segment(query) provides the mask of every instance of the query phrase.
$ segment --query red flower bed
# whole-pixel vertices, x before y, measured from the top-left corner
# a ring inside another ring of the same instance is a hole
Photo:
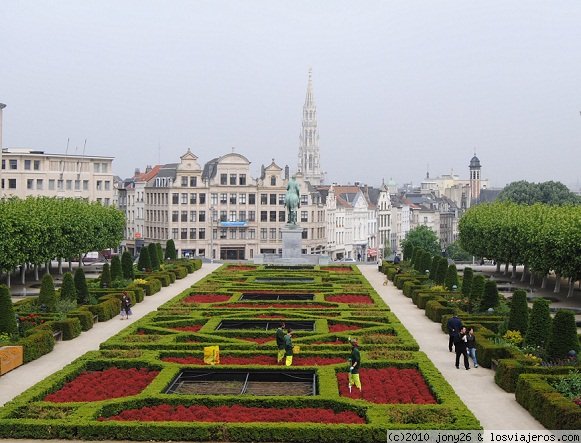
[[[262,304],[256,303],[231,303],[233,304],[222,305],[216,306],[222,308],[242,308],[265,309],[273,308],[278,309],[287,309],[291,308],[300,309],[325,309],[334,308],[335,306],[315,304],[299,304],[277,303],[266,303]]]
[[[339,392],[341,396],[353,398],[360,398],[370,402],[381,404],[409,403],[418,404],[435,404],[436,401],[420,372],[415,369],[400,369],[396,368],[368,369],[363,367],[360,372],[360,376],[362,387],[362,392],[355,388],[349,394],[348,385],[348,373],[337,373],[339,388]]]
[[[53,402],[71,402],[94,401],[123,397],[139,394],[144,388],[148,386],[160,371],[152,371],[145,368],[140,368],[120,369],[113,367],[102,371],[89,371],[81,373],[73,380],[65,385],[57,392],[47,395],[43,400]]]
[[[246,357],[224,356],[220,356],[220,364],[229,365],[277,365],[277,359],[273,356],[250,356]],[[303,357],[295,356],[293,359],[293,366],[320,366],[347,362],[345,358],[335,357]],[[183,364],[193,364],[200,365],[204,364],[203,359],[198,357],[164,357],[161,361]]]
[[[365,420],[352,411],[335,412],[331,409],[315,408],[286,408],[282,409],[272,408],[247,407],[238,405],[209,407],[197,405],[187,407],[180,405],[176,406],[164,404],[162,405],[126,410],[117,415],[109,417],[100,417],[99,421],[164,421],[207,422],[295,422],[364,424]]]
[[[255,270],[256,268],[257,267],[249,266],[231,266],[226,269],[229,271],[242,271]]]
[[[285,318],[287,316],[280,315],[262,314],[261,314],[256,317],[260,318],[277,319]]]
[[[330,295],[325,297],[326,301],[343,303],[360,304],[374,304],[373,300],[367,295],[345,294],[340,294],[336,295]]]
[[[339,332],[362,329],[361,328],[360,326],[344,324],[331,324],[329,327],[329,331],[332,332]]]
[[[216,294],[194,294],[196,295],[191,295],[187,297],[182,301],[185,303],[210,303],[223,302],[228,300],[232,297],[228,295]]]
[[[190,325],[186,326],[183,326],[170,328],[177,331],[197,332],[201,329],[203,325]]]
[[[327,345],[341,345],[346,344],[346,342],[340,341],[315,341],[317,342],[313,342],[310,344]]]
[[[349,267],[323,267],[319,268],[323,271],[332,272],[339,272],[350,273],[354,271]]]
[[[244,340],[254,342],[260,344],[275,340],[271,337],[253,337],[251,338],[241,338]]]

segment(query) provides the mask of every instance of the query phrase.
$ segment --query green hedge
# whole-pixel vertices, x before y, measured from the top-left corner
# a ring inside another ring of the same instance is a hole
[[[23,346],[23,353],[24,355],[23,360],[25,364],[51,352],[54,348],[55,342],[52,329],[48,328],[35,328],[34,333],[20,339],[17,344]]]
[[[121,302],[120,304],[120,299],[115,296],[108,296],[105,300],[98,304],[94,305],[88,305],[87,308],[93,314],[98,316],[98,321],[101,322],[109,320],[117,316],[120,312]]]
[[[80,335],[82,330],[80,320],[77,318],[68,318],[64,320],[55,321],[51,322],[54,332],[61,331],[63,340],[72,340]]]
[[[93,318],[93,313],[89,311],[86,307],[83,307],[78,309],[71,311],[67,313],[67,317],[72,318],[76,318],[79,320],[82,331],[87,331],[91,329],[94,325]]]
[[[439,323],[442,321],[442,317],[446,315],[451,315],[456,312],[456,308],[447,305],[447,300],[440,296],[438,296],[428,301],[427,302],[425,308],[425,315],[433,321]]]
[[[549,367],[537,365],[533,365],[529,362],[517,359],[501,359],[497,367],[495,375],[495,383],[508,392],[515,392],[519,376],[523,374],[559,375],[566,375],[576,367],[570,366],[555,366]]]

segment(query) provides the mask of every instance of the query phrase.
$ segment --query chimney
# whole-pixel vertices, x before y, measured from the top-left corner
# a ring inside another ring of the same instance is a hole
[[[134,176],[138,176],[140,174],[140,170],[139,168],[135,168],[134,175]]]
[[[152,166],[151,165],[147,165],[145,171],[145,173],[148,173],[152,170]]]
[[[2,115],[3,111],[2,111],[6,106],[5,104],[1,103],[0,104],[0,150],[3,146],[2,129],[3,118]]]

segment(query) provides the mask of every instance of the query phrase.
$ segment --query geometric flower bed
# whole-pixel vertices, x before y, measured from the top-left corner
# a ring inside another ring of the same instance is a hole
[[[0,410],[0,438],[22,438],[106,440],[216,441],[295,442],[367,442],[384,441],[387,429],[479,429],[479,423],[424,354],[418,351],[417,343],[355,266],[310,266],[301,268],[225,265],[159,308],[101,344],[100,351],[92,351],[22,394]],[[291,368],[278,364],[275,331],[281,320],[294,329],[293,344],[298,348]],[[362,360],[360,374],[363,390],[347,391],[350,348],[349,337],[358,339]],[[221,362],[213,366],[204,364],[204,346],[219,345]],[[236,394],[218,395],[222,392],[234,392],[233,382],[247,375]],[[188,389],[181,391],[176,387],[182,382]],[[275,388],[284,379],[284,390]],[[106,394],[96,393],[101,386]]]

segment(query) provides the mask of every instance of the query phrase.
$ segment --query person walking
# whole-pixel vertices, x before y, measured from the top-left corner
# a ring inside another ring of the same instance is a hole
[[[284,337],[285,347],[285,364],[286,366],[290,366],[292,365],[293,357],[292,330],[292,329],[288,328],[287,333]]]
[[[468,357],[467,352],[467,337],[466,328],[462,326],[459,331],[454,337],[454,346],[456,354],[455,365],[456,368],[459,369],[459,364],[460,356],[463,355],[465,369],[470,370]]]
[[[474,330],[471,326],[468,330],[467,337],[466,335],[467,341],[467,352],[469,356],[473,361],[474,367],[478,368],[477,356],[476,349],[476,341],[474,333]]]
[[[121,299],[121,307],[120,314],[121,320],[128,319],[129,315],[132,315],[131,309],[131,300],[128,295],[127,292],[123,292],[123,295]]]
[[[285,323],[282,321],[276,331],[276,342],[278,350],[277,359],[277,364],[281,364],[285,355],[285,331],[284,333]]]
[[[452,314],[454,315],[447,321],[447,327],[449,335],[449,352],[452,352],[452,348],[454,343],[454,338],[459,332],[462,327],[462,321],[458,318],[456,314]]]
[[[359,372],[361,364],[361,358],[360,353],[358,347],[358,343],[357,339],[350,340],[352,346],[352,350],[349,359],[350,368],[349,369],[349,375],[348,384],[349,392],[351,393],[353,384],[359,389],[360,393],[362,389]]]

